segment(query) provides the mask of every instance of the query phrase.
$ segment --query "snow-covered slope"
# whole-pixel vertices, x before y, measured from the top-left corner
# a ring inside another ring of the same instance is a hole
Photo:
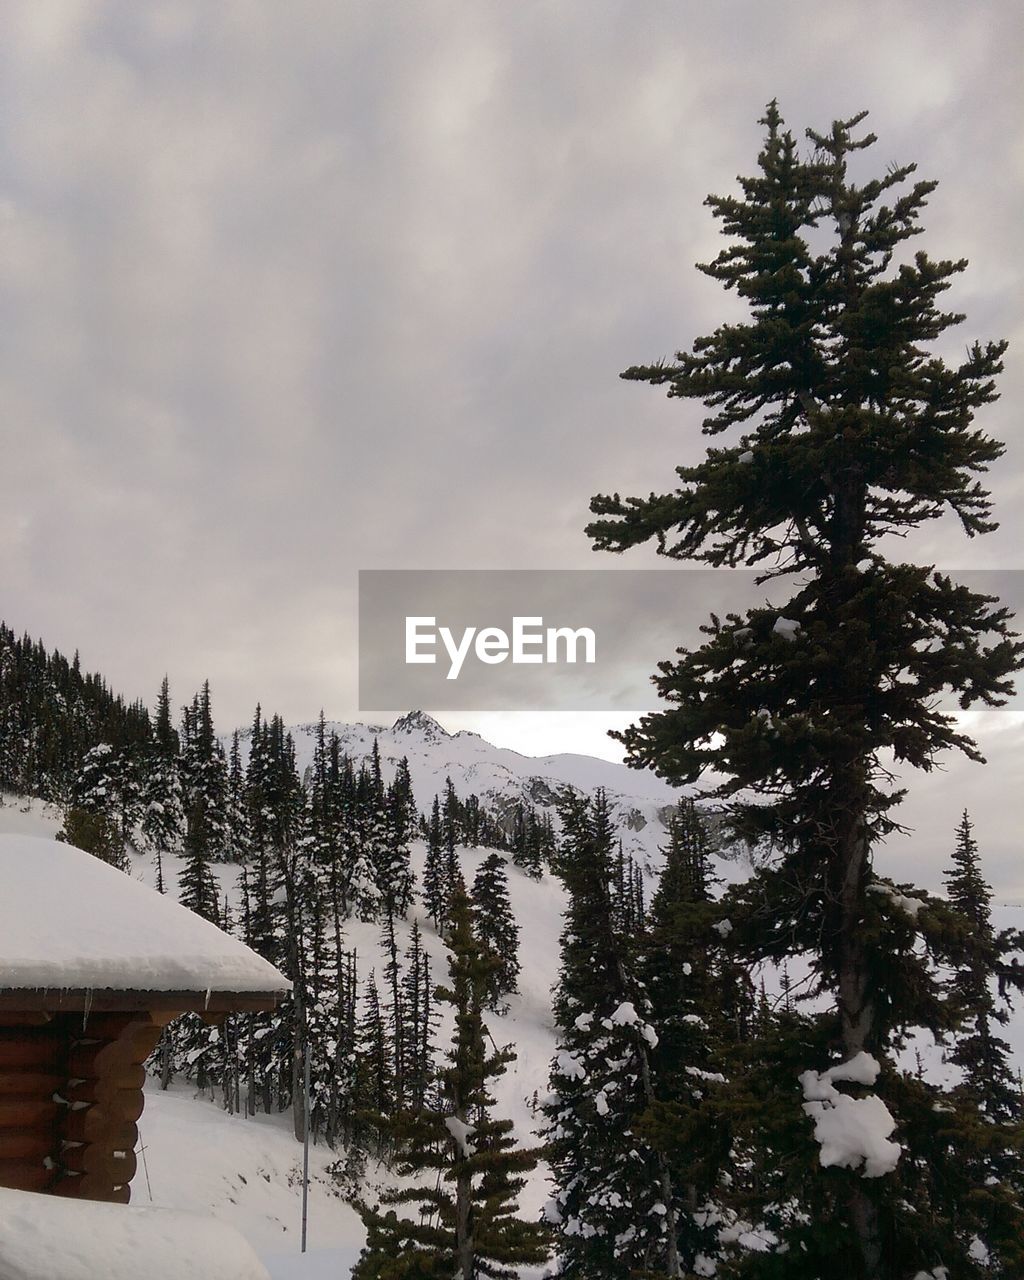
[[[308,1256],[297,1258],[301,1209],[301,1147],[293,1140],[290,1117],[232,1117],[187,1086],[174,1086],[165,1094],[151,1080],[146,1087],[146,1109],[140,1123],[140,1140],[146,1151],[133,1184],[133,1203],[205,1212],[235,1227],[252,1243],[276,1280],[341,1280],[360,1250],[364,1234],[360,1219],[344,1201],[328,1168],[339,1156],[323,1147],[312,1149]],[[510,895],[522,929],[520,994],[512,998],[507,1015],[488,1018],[494,1041],[515,1046],[518,1061],[496,1084],[497,1113],[512,1119],[522,1141],[534,1140],[532,1099],[547,1090],[547,1072],[554,1046],[549,992],[556,975],[563,894],[558,882],[547,876],[538,883],[510,866]],[[61,815],[52,805],[6,796],[0,806],[0,830],[52,837],[61,825]],[[346,925],[346,944],[358,950],[361,980],[383,964],[378,926],[351,920]],[[405,949],[414,915],[418,919],[435,976],[446,974],[446,950],[421,910],[397,924],[399,948]],[[535,1215],[550,1193],[539,1169],[523,1193],[523,1211]],[[238,868],[221,864],[213,868],[230,903],[236,904]],[[132,876],[149,884],[155,883],[155,868],[148,857],[134,858]],[[459,854],[470,882],[487,851],[462,849]],[[163,860],[168,895],[176,895],[180,859]],[[416,841],[411,852],[417,875],[421,870],[425,846]],[[387,1176],[371,1165],[365,1194]],[[437,1039],[443,1048],[451,1028],[443,1022]]]
[[[150,1082],[141,1130],[146,1156],[133,1185],[134,1202],[209,1213],[237,1228],[255,1247],[276,1280],[341,1280],[361,1246],[363,1232],[358,1217],[344,1202],[327,1167],[337,1158],[322,1147],[313,1150],[309,1229],[310,1255],[298,1260],[301,1148],[293,1141],[288,1117],[233,1118],[190,1089],[176,1087],[164,1094]],[[567,783],[585,790],[604,785],[619,816],[636,811],[644,822],[633,827],[634,848],[655,866],[664,834],[661,813],[678,795],[657,779],[608,762],[577,756],[533,758],[492,746],[469,732],[450,735],[428,717],[413,714],[389,729],[357,725],[335,725],[345,749],[356,758],[370,751],[376,735],[387,775],[404,754],[408,758],[419,805],[428,805],[449,774],[461,795],[474,792],[491,802],[522,797],[535,804],[545,804],[544,789]],[[509,889],[521,928],[521,988],[507,1015],[489,1020],[495,1042],[515,1045],[519,1060],[496,1087],[498,1113],[513,1119],[520,1137],[529,1142],[533,1134],[532,1099],[547,1090],[547,1072],[554,1045],[549,992],[556,975],[563,893],[554,878],[532,881],[512,866]],[[0,830],[50,835],[58,828],[61,815],[41,803],[8,800],[0,809]],[[377,927],[351,920],[347,926],[347,945],[358,949],[361,978],[382,964]],[[436,975],[444,973],[445,948],[420,912],[420,923]],[[535,1213],[550,1193],[539,1170],[525,1189],[523,1209]],[[301,769],[312,759],[315,725],[294,729]],[[998,927],[1024,927],[1024,907],[996,907]],[[237,902],[237,868],[222,865],[214,868],[230,901]],[[1007,1031],[1020,1062],[1024,1064],[1024,1017],[1018,1015]],[[472,879],[484,851],[460,850],[467,879]],[[153,884],[156,872],[147,858],[136,858],[132,875]],[[169,893],[176,893],[177,859],[164,860]],[[942,1069],[938,1053],[924,1055],[929,1073]],[[721,868],[731,880],[743,874],[743,868],[731,863]],[[424,849],[418,841],[413,848],[414,866],[420,871]],[[411,921],[399,924],[399,946],[405,946]],[[368,1182],[384,1179],[382,1171],[370,1168]]]

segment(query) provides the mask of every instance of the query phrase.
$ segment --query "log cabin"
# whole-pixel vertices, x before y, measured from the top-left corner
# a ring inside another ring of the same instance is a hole
[[[238,940],[163,895],[87,853],[51,838],[0,834],[0,1187],[125,1204],[130,1200],[139,1122],[144,1106],[145,1063],[169,1020],[189,1010],[214,1020],[232,1011],[273,1011],[287,995],[291,985],[274,967]]]

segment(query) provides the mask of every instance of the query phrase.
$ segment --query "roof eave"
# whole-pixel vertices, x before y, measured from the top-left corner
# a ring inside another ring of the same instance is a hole
[[[288,990],[234,992],[230,991],[152,991],[135,989],[125,990],[107,988],[87,989],[54,989],[0,988],[0,1022],[4,1013],[63,1012],[196,1012],[200,1013],[269,1012],[279,1007],[289,994]]]

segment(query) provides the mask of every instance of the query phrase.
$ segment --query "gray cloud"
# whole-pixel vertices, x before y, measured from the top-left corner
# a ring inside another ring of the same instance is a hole
[[[951,350],[976,335],[1016,338],[1000,402],[984,422],[1012,448],[992,477],[1004,528],[979,544],[963,544],[952,525],[926,530],[909,550],[944,563],[1018,567],[1024,476],[1014,405],[1020,400],[1021,43],[1018,7],[1006,2],[973,12],[956,3],[683,6],[676,3],[500,4],[295,3],[11,0],[0,58],[0,295],[5,337],[0,357],[4,417],[0,502],[5,617],[103,669],[118,688],[150,698],[165,668],[182,696],[209,675],[223,723],[247,719],[256,696],[294,720],[355,711],[355,571],[361,567],[593,567],[582,529],[592,491],[658,489],[702,449],[696,410],[616,379],[624,365],[670,353],[729,314],[729,303],[691,264],[716,252],[716,233],[701,200],[753,165],[764,101],[776,95],[795,129],[871,107],[878,165],[911,158],[939,181],[924,242],[935,254],[973,259],[952,300],[970,315]],[[505,733],[535,746],[538,728],[511,719]],[[560,721],[555,742],[580,735]]]

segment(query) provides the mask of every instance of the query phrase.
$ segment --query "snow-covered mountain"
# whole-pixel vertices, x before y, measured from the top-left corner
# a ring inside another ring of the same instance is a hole
[[[683,793],[647,770],[635,770],[618,763],[577,754],[530,757],[492,744],[468,729],[450,733],[424,711],[412,711],[388,726],[327,721],[326,732],[337,734],[342,750],[357,762],[368,756],[377,740],[385,781],[390,780],[401,758],[407,758],[417,805],[428,812],[435,794],[443,795],[448,776],[461,799],[475,793],[485,805],[500,812],[521,801],[541,809],[553,807],[558,793],[566,786],[591,794],[598,786],[606,790],[613,818],[622,836],[624,848],[649,870],[658,864],[658,847],[664,843],[666,815]],[[315,723],[291,726],[300,776],[312,764],[318,727]],[[243,759],[247,754],[251,730],[242,730],[239,736]]]

